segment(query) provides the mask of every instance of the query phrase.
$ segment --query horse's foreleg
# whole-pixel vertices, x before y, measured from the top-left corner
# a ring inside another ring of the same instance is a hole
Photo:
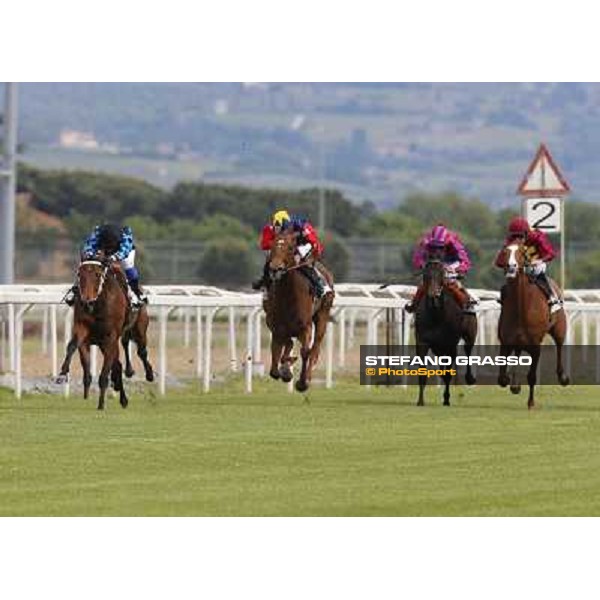
[[[282,355],[284,344],[280,339],[275,337],[275,335],[272,335],[271,346],[271,367],[269,373],[272,378],[278,380],[280,376],[279,366]]]
[[[527,377],[529,388],[528,409],[532,409],[534,406],[534,391],[537,380],[537,369],[540,357],[541,350],[540,346],[532,346],[529,350],[532,360],[528,373]]]
[[[105,397],[109,382],[109,375],[110,375],[115,361],[118,357],[118,338],[116,339],[111,337],[100,347],[103,354],[103,363],[98,382],[100,390],[98,410],[103,410],[105,405]]]
[[[507,366],[508,365],[504,364],[499,367],[498,381],[497,379],[499,387],[507,387],[510,381],[509,377],[507,373]],[[501,345],[499,355],[508,357],[512,352],[511,346],[505,345]]]
[[[123,408],[126,408],[128,404],[128,399],[125,392],[122,375],[123,375],[122,365],[118,357],[114,360],[111,371],[111,378],[113,382],[115,391],[119,391],[120,397],[120,403]]]
[[[297,391],[302,392],[306,391],[309,387],[308,372],[308,366],[311,347],[310,345],[312,334],[312,321],[303,328],[301,333],[298,337],[301,344],[301,352],[302,366],[300,375],[295,386]]]
[[[83,343],[88,333],[86,328],[79,324],[75,324],[72,337],[67,346],[65,358],[63,362],[58,376],[55,383],[62,384],[68,382],[68,376],[70,368],[70,364],[74,353]]]
[[[424,393],[427,381],[427,376],[423,375],[419,375],[419,394],[417,404],[417,406],[424,406]],[[428,350],[428,346],[425,344],[417,344],[417,354],[420,358],[424,358],[427,354]]]
[[[293,348],[293,342],[292,338],[288,338],[285,342],[283,351],[283,355],[281,359],[281,366],[279,369],[279,373],[281,378],[283,382],[287,383],[291,381],[293,377],[293,373],[291,369],[292,360],[291,356],[291,352]]]
[[[79,356],[83,374],[83,381],[84,399],[88,399],[89,395],[89,391],[91,384],[92,378],[90,366],[90,347],[88,343],[84,343],[79,346]]]

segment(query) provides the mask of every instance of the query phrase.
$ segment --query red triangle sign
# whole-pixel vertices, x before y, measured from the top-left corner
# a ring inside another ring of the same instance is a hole
[[[555,162],[544,144],[541,144],[520,185],[517,191],[521,196],[537,196],[541,197],[560,196],[564,196],[570,192],[570,188]]]

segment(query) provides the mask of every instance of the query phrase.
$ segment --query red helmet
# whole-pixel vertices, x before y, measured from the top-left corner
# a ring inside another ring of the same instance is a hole
[[[508,228],[509,234],[514,235],[524,235],[530,232],[530,228],[529,223],[525,218],[519,217],[514,217],[510,222]]]

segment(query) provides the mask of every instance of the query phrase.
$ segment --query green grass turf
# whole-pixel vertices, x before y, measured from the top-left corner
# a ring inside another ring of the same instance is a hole
[[[527,412],[525,397],[494,388],[455,390],[452,408],[441,407],[438,388],[429,388],[426,408],[414,407],[416,388],[366,389],[348,381],[329,391],[315,388],[306,399],[300,394],[289,394],[281,383],[264,382],[251,397],[241,393],[241,381],[234,381],[206,396],[191,390],[159,398],[150,391],[132,391],[130,408],[122,411],[116,398],[110,398],[105,413],[95,411],[96,400],[29,395],[18,401],[7,391],[0,390],[0,515],[465,515],[600,515],[600,388],[540,388],[538,409]]]

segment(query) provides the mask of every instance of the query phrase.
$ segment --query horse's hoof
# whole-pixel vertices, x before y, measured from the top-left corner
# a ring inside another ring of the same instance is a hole
[[[528,402],[528,410],[533,410],[535,408],[535,404],[532,402]]]
[[[477,380],[475,376],[471,374],[466,374],[465,377],[465,381],[467,385],[472,386],[470,385],[475,385]]]
[[[147,371],[146,374],[146,381],[149,382],[153,382],[154,380],[154,372],[152,371]]]
[[[569,377],[565,375],[561,375],[560,377],[559,375],[559,381],[560,385],[564,387],[569,385],[570,383],[570,379]]]
[[[269,376],[275,380],[279,380],[280,379],[280,375],[278,371],[269,371]]]
[[[61,374],[54,379],[55,383],[59,385],[66,384],[68,381],[68,375],[66,374]]]
[[[500,377],[498,379],[498,385],[503,388],[505,388],[508,386],[509,382],[510,381],[508,377],[504,378]]]
[[[293,377],[293,373],[289,367],[286,366],[281,368],[280,367],[279,374],[283,382],[287,383],[291,381]]]
[[[420,407],[424,406],[424,401],[421,400],[417,402],[416,406]]]
[[[132,367],[129,369],[125,369],[124,373],[127,378],[132,378],[135,373],[135,372]]]
[[[128,404],[128,400],[125,396],[125,398],[120,399],[120,403],[123,409],[127,408]]]
[[[295,385],[296,390],[299,392],[305,392],[308,388],[308,383],[305,382],[301,380],[298,380]]]
[[[515,395],[520,394],[521,390],[521,385],[519,384],[514,384],[510,386],[510,389],[511,393]]]

